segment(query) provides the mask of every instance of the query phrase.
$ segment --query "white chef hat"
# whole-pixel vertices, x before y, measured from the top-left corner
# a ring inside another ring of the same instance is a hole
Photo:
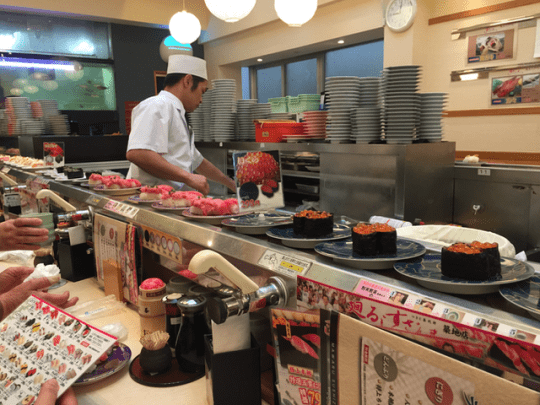
[[[168,65],[167,74],[176,73],[189,74],[200,77],[207,80],[206,61],[200,58],[188,55],[170,55],[168,61]]]

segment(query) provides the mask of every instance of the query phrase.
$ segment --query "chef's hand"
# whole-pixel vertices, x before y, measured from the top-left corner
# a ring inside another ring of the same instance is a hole
[[[36,243],[46,242],[48,238],[48,230],[44,228],[36,228],[42,224],[42,220],[38,218],[18,218],[14,220],[10,220],[0,223],[0,250],[36,250],[41,247]]]
[[[35,403],[35,405],[77,405],[78,403],[72,388],[69,388],[61,397],[57,399],[58,392],[60,387],[55,379],[51,379],[42,384],[39,394]]]
[[[186,182],[187,185],[192,188],[200,192],[204,195],[206,196],[209,192],[210,185],[209,187],[209,185],[206,177],[202,175],[196,174],[191,174],[189,182]]]
[[[32,293],[55,306],[62,308],[67,308],[76,304],[78,297],[70,298],[69,292],[65,292],[61,294],[52,294],[45,291],[53,284],[59,281],[59,276],[49,278],[45,277],[31,279],[25,282],[23,282],[29,275],[33,273],[34,269],[30,267],[11,267],[0,273],[0,320],[5,318],[8,315],[27,299]]]

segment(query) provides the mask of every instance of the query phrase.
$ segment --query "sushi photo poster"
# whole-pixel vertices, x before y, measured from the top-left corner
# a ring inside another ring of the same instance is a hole
[[[517,45],[517,34],[518,28],[517,24],[508,24],[503,26],[493,27],[478,31],[473,31],[468,34],[467,63],[471,63],[484,62],[505,59],[514,59],[516,55]]]
[[[505,105],[510,104],[533,103],[540,102],[540,72],[534,72],[536,73],[518,74],[510,76],[492,78],[491,87],[491,105]]]
[[[0,404],[5,405],[31,405],[36,401],[42,383],[50,379],[56,379],[60,387],[58,395],[62,394],[74,383],[116,342],[117,338],[73,317],[66,312],[33,295],[32,295],[0,323]]]
[[[65,151],[64,142],[43,142],[43,159],[46,166],[59,167],[63,167],[65,160]]]
[[[272,333],[276,357],[275,365],[276,369],[276,386],[281,398],[281,403],[318,405],[323,403],[321,399],[321,376],[327,374],[321,371],[320,366],[327,363],[321,361],[320,317],[318,313],[306,313],[285,309],[272,309]]]
[[[284,207],[283,183],[280,169],[281,165],[279,151],[257,151],[245,152],[233,152],[233,159],[235,179],[237,188],[237,195],[239,206],[239,212],[260,212],[274,209]]]

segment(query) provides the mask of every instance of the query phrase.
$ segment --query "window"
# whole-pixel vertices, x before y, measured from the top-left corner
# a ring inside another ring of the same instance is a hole
[[[327,52],[325,56],[325,65],[326,77],[341,76],[375,77],[379,77],[383,68],[383,40],[368,43],[337,50]]]
[[[384,40],[383,39],[343,48],[323,52],[300,59],[282,61],[279,65],[250,67],[255,70],[256,80],[256,92],[259,103],[266,103],[269,97],[297,96],[299,94],[318,94],[324,87],[324,81],[326,77],[341,76],[379,77],[383,68]],[[249,89],[249,74],[243,72],[242,77],[243,97],[247,99],[246,94]],[[286,85],[281,85],[283,79]]]
[[[318,94],[317,89],[317,58],[296,62],[286,64],[286,94],[292,96],[297,96],[300,94]]]
[[[281,66],[266,68],[257,70],[257,85],[258,103],[267,103],[269,98],[282,97],[281,82]]]

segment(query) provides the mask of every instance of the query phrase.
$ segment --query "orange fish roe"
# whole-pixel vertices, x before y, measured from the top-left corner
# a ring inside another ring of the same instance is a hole
[[[474,254],[478,254],[482,252],[482,249],[478,248],[479,247],[474,247],[471,245],[463,243],[457,243],[448,247],[447,250],[453,252],[457,253]]]
[[[499,247],[497,243],[493,243],[485,242],[484,243],[477,241],[472,241],[474,242],[470,243],[470,246],[481,249],[486,249],[495,248]]]
[[[358,223],[353,229],[354,232],[360,234],[369,234],[375,232],[375,230],[372,224]]]
[[[332,216],[333,215],[325,211],[320,211],[304,210],[300,212],[295,214],[296,217],[304,217],[312,219],[316,219],[327,218]]]
[[[378,232],[394,232],[395,230],[395,228],[387,224],[383,223],[375,223],[374,225],[374,229]]]

